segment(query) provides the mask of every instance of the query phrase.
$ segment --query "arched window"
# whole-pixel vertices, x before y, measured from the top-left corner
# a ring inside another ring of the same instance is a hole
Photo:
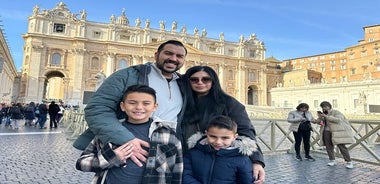
[[[54,53],[52,56],[51,65],[61,65],[61,55],[58,53]]]
[[[100,61],[98,57],[94,57],[91,59],[90,68],[91,69],[97,70],[100,69]]]
[[[127,67],[128,65],[127,61],[125,59],[121,59],[120,61],[119,59],[118,65],[118,69],[122,69]]]

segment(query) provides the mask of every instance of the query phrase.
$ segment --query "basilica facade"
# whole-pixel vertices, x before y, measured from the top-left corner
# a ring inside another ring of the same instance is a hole
[[[184,24],[180,28],[174,20],[167,28],[166,21],[160,21],[159,28],[151,28],[149,19],[144,20],[136,19],[132,23],[123,9],[119,15],[110,14],[109,22],[98,22],[87,19],[87,12],[83,10],[77,14],[71,12],[66,4],[61,2],[51,9],[45,9],[35,6],[31,15],[28,19],[28,31],[22,36],[25,42],[19,94],[18,101],[27,103],[31,101],[38,102],[51,99],[60,100],[70,104],[79,105],[83,104],[86,94],[96,91],[99,80],[99,75],[106,77],[118,70],[130,66],[154,61],[154,54],[160,44],[170,39],[178,40],[184,43],[188,51],[184,67],[179,72],[184,73],[187,68],[196,65],[206,65],[212,67],[217,72],[223,88],[227,93],[235,97],[244,104],[248,104],[264,106],[271,102],[269,90],[277,85],[281,72],[279,65],[279,61],[274,58],[265,59],[265,44],[254,34],[248,35],[245,39],[243,35],[235,42],[225,40],[223,32],[220,33],[219,38],[208,38],[206,29],[199,30],[195,28],[189,32]]]

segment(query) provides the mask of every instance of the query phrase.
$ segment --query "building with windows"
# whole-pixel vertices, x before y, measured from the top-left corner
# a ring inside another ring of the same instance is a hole
[[[319,103],[326,100],[331,102],[335,108],[339,108],[343,112],[353,114],[360,114],[374,112],[380,112],[380,108],[377,110],[380,105],[380,25],[364,26],[364,39],[359,41],[356,45],[350,46],[341,51],[316,55],[284,60],[281,64],[284,72],[278,86],[270,90],[272,97],[271,105],[278,107],[295,107],[301,102],[306,102],[314,109],[319,108]]]
[[[9,49],[7,41],[6,36],[1,26],[0,29],[0,85],[0,103],[8,103],[13,102],[17,99],[16,92],[14,92],[18,90],[17,87],[14,89],[14,85],[12,84],[17,83],[18,79],[19,80],[17,71],[14,62],[10,49]]]
[[[52,9],[41,10],[38,6],[34,6],[33,13],[28,19],[28,31],[23,36],[25,42],[19,100],[20,102],[40,101],[44,99],[53,99],[76,105],[81,105],[88,94],[95,91],[99,82],[96,76],[102,71],[106,77],[120,69],[133,65],[154,61],[154,53],[159,45],[169,39],[175,39],[181,41],[186,45],[188,52],[185,64],[179,73],[183,73],[188,68],[195,65],[207,65],[215,69],[219,76],[223,89],[243,103],[255,105],[268,105],[268,90],[275,85],[281,73],[280,67],[278,67],[279,61],[273,58],[269,60],[265,59],[265,47],[263,41],[259,40],[255,34],[251,34],[246,38],[242,35],[237,43],[224,40],[224,34],[220,33],[219,38],[208,38],[206,29],[199,30],[195,27],[191,34],[184,25],[177,29],[177,22],[173,21],[170,28],[166,28],[165,21],[161,21],[158,29],[150,27],[150,19],[142,20],[138,18],[132,24],[123,9],[120,16],[110,15],[109,22],[98,22],[87,20],[87,14],[84,9],[78,14],[71,13],[66,4],[60,2]]]

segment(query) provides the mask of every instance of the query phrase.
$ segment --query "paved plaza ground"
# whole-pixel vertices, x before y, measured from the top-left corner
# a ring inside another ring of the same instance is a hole
[[[62,127],[55,129],[40,129],[32,127],[22,127],[17,130],[8,129],[3,123],[0,127],[0,184],[46,184],[50,183],[55,184],[90,183],[93,173],[84,173],[75,169],[75,162],[81,152],[72,147],[73,140],[69,139],[71,134]],[[266,164],[266,183],[290,183],[303,184],[307,183],[318,184],[364,184],[368,183],[375,184],[380,184],[380,166],[373,165],[355,162],[355,169],[345,169],[343,159],[338,159],[338,165],[333,167],[327,167],[327,156],[323,154],[313,154],[317,161],[313,162],[304,161],[300,162],[294,160],[294,154],[280,153],[274,154],[265,154]],[[380,150],[377,144],[376,150]]]

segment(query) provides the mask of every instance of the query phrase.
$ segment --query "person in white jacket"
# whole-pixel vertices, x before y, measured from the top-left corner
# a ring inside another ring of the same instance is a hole
[[[355,142],[355,140],[349,122],[346,118],[340,111],[333,109],[331,104],[327,101],[323,101],[320,105],[323,111],[323,112],[318,113],[318,121],[322,121],[324,122],[320,129],[322,137],[321,141],[321,145],[325,145],[328,156],[330,161],[327,165],[332,166],[336,165],[334,151],[334,144],[338,147],[343,157],[346,162],[346,168],[350,169],[353,168],[353,164],[351,160],[349,152],[345,144],[351,144]]]
[[[312,129],[310,121],[311,122],[315,123],[315,120],[312,115],[309,111],[309,105],[305,103],[300,103],[296,108],[296,110],[289,112],[288,115],[287,121],[290,123],[289,130],[293,131],[293,133],[295,140],[295,146],[296,158],[298,161],[302,161],[302,158],[300,154],[300,149],[301,143],[303,140],[305,155],[305,159],[309,161],[315,161],[315,159],[314,158],[310,156],[310,138]]]

